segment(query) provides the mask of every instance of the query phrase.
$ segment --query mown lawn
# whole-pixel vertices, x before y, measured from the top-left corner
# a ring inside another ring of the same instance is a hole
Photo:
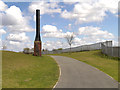
[[[95,50],[97,51],[90,51],[76,52],[70,54],[68,53],[56,54],[54,55],[58,55],[70,57],[86,63],[91,65],[106,73],[112,77],[116,80],[118,81],[118,59],[116,58],[108,57],[102,54],[100,50]]]
[[[51,57],[47,56],[38,57],[30,55],[28,55],[20,53],[13,52],[7,51],[3,51],[2,56],[2,88],[52,88],[54,86],[58,79],[59,75],[59,69],[57,64],[56,63]]]

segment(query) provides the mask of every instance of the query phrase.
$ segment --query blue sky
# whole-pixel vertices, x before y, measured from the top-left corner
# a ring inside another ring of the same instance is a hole
[[[35,12],[36,8],[41,10],[40,28],[41,32],[42,44],[42,48],[50,50],[60,48],[68,48],[69,46],[66,41],[65,38],[66,35],[71,35],[74,31],[74,38],[73,42],[72,47],[74,47],[82,45],[89,44],[106,41],[107,40],[112,40],[114,45],[117,45],[118,41],[117,42],[118,30],[118,17],[117,13],[118,9],[117,4],[118,4],[118,0],[106,0],[104,3],[104,0],[74,0],[77,2],[68,2],[65,0],[63,0],[63,2],[15,2],[6,2],[0,1],[0,15],[2,16],[0,19],[2,23],[0,27],[0,35],[2,35],[2,37],[0,41],[2,42],[1,48],[1,50],[3,46],[7,46],[7,50],[17,51],[21,51],[26,47],[33,48],[34,44],[35,34]]]

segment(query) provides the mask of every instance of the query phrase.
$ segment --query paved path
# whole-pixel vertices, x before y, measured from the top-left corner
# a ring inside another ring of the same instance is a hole
[[[57,88],[117,88],[118,86],[118,85],[117,81],[114,80],[110,77],[101,71],[89,65],[77,60],[70,58],[62,56],[50,56],[54,58],[59,65],[61,70],[61,74],[59,78],[59,80],[56,86],[54,87]]]

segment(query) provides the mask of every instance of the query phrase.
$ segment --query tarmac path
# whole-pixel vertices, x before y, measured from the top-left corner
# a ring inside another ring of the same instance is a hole
[[[76,60],[72,58],[61,56],[52,56],[51,54],[51,57],[55,59],[58,64],[60,68],[60,75],[59,79],[54,88],[118,88],[118,83],[117,81],[113,79],[109,76],[103,72],[97,69],[96,68],[89,65],[80,61]]]

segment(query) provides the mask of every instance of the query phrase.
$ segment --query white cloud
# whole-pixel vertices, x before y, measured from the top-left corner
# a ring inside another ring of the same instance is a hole
[[[29,42],[25,42],[27,43],[21,42],[11,41],[7,41],[7,46],[6,44],[7,50],[14,51],[23,51],[24,48],[29,47],[27,48],[32,48],[32,44]]]
[[[5,11],[7,9],[7,5],[2,1],[0,0],[0,11]]]
[[[57,13],[61,13],[61,9],[59,8],[58,3],[54,2],[52,3],[48,2],[50,3],[42,1],[40,2],[35,2],[31,3],[31,5],[29,7],[29,11],[33,13],[35,13],[36,9],[40,9],[40,13],[41,15],[44,14],[48,14]]]
[[[12,45],[18,45],[16,46],[20,45],[20,42],[10,41],[8,42]]]
[[[23,51],[24,48],[29,47],[27,48],[32,48],[32,46],[33,46],[31,41],[29,37],[25,35],[27,34],[23,32],[24,33],[11,33],[9,34],[4,42],[5,44],[6,42],[5,46],[6,44],[7,50],[16,51]]]
[[[110,32],[101,30],[99,27],[87,26],[85,27],[80,27],[79,30],[79,35],[82,36],[81,39],[82,42],[83,40],[85,44],[97,43],[98,42],[103,42],[107,40],[114,40],[115,38],[115,36],[111,33]]]
[[[28,47],[29,48],[33,48],[33,46],[31,42],[30,41],[26,42],[22,42],[12,41],[6,40],[2,41],[0,38],[0,49],[2,49],[2,46],[6,46],[6,50],[18,52],[19,51],[23,51],[24,48]]]
[[[68,29],[71,30],[72,24],[68,24]]]
[[[17,23],[17,18],[16,20],[13,16],[5,14],[6,13],[0,13],[1,17],[0,19],[2,23],[2,25],[5,25],[3,26],[8,25],[16,25]]]
[[[4,29],[0,29],[0,35],[5,34],[6,34],[6,31]]]
[[[44,25],[42,28],[42,32],[45,33],[58,32],[58,30],[56,26],[48,25]]]
[[[26,16],[27,17],[23,16],[23,14],[20,9],[20,8],[15,6],[11,6],[11,7],[5,10],[4,13],[0,13],[2,15],[1,19],[2,21],[2,25],[6,26],[8,31],[10,32],[14,32],[12,31],[17,32],[25,32],[34,31],[34,30],[29,24],[29,18]]]
[[[65,48],[69,48],[69,46],[65,41],[64,43],[60,41],[47,41],[45,42],[44,42],[42,46],[43,46],[43,49],[54,50],[52,49]]]
[[[8,27],[7,25],[7,30],[10,32],[20,32],[18,33],[25,32],[29,32],[34,31],[36,30],[32,28],[28,25],[9,25]]]
[[[30,41],[29,37],[25,35],[27,34],[25,33],[10,33],[7,37],[6,39],[10,41],[19,42],[26,42]]]
[[[2,39],[2,35],[7,33],[6,32],[3,28],[4,27],[0,25],[0,50],[3,49]]]
[[[80,2],[75,4],[73,10],[69,12],[66,10],[65,10],[61,13],[61,17],[62,17],[66,19],[76,19],[77,22],[80,23],[94,22],[98,22],[102,21],[107,14],[106,12],[108,11],[116,15],[118,6],[118,0],[94,0],[96,1],[90,0],[90,2],[84,1],[86,2],[81,2],[80,0]]]
[[[104,31],[99,28],[100,27],[87,26],[85,27],[83,27],[79,28],[79,34],[81,35],[85,35],[91,37],[97,37],[107,39],[113,39],[114,37],[114,35],[113,34],[108,32],[109,31]]]
[[[48,39],[48,37],[53,38],[65,38],[66,35],[70,35],[74,33],[72,32],[63,32],[60,28],[59,30],[56,26],[50,25],[44,25],[42,28],[43,37],[47,37]]]
[[[73,32],[66,32],[65,34],[64,32],[64,37],[72,37],[70,36],[76,37],[76,34]]]
[[[62,38],[64,37],[64,34],[61,29],[59,30],[56,26],[48,25],[44,25],[42,28],[42,32],[43,34],[44,32],[43,37],[49,37]]]
[[[26,24],[26,19],[24,23],[24,18],[22,17],[22,13],[20,9],[19,8],[15,6],[11,6],[11,7],[5,10],[4,13],[1,13],[2,17],[2,24],[5,25],[16,25],[20,24],[20,22],[24,24],[25,22]]]
[[[46,33],[42,36],[47,38],[49,37],[52,38],[64,38],[64,34],[62,33],[56,32],[58,33]]]
[[[79,2],[81,3],[85,2],[83,3],[93,3],[99,0],[64,0],[62,1],[66,4],[75,4]]]
[[[118,4],[119,0],[108,0],[110,1],[106,0],[99,0],[99,4],[100,3],[104,5],[102,6],[112,13],[115,14],[118,12]]]
[[[3,1],[2,4],[0,0],[0,20],[1,22],[2,20],[2,26],[0,26],[0,34],[6,34],[8,32],[9,34],[6,38],[6,40],[0,42],[2,42],[7,46],[7,50],[18,51],[22,51],[23,49],[23,48],[27,47],[31,48],[31,46],[33,46],[31,41],[29,37],[25,35],[27,34],[24,32],[28,32],[33,31],[35,30],[29,25],[29,20],[30,20],[29,16],[25,16],[23,12],[21,11],[19,7],[15,6],[14,5],[9,7],[8,9],[8,7]],[[7,32],[3,29],[5,27],[7,31]],[[1,7],[2,6],[3,4],[3,7]]]
[[[15,20],[18,20],[16,21],[14,21],[18,23],[23,22],[22,12],[21,12],[20,8],[15,6],[12,6],[6,10],[5,13],[9,16],[14,17]]]
[[[81,39],[82,38],[75,37],[73,42],[72,47],[74,47],[87,44],[87,42],[86,41]]]

